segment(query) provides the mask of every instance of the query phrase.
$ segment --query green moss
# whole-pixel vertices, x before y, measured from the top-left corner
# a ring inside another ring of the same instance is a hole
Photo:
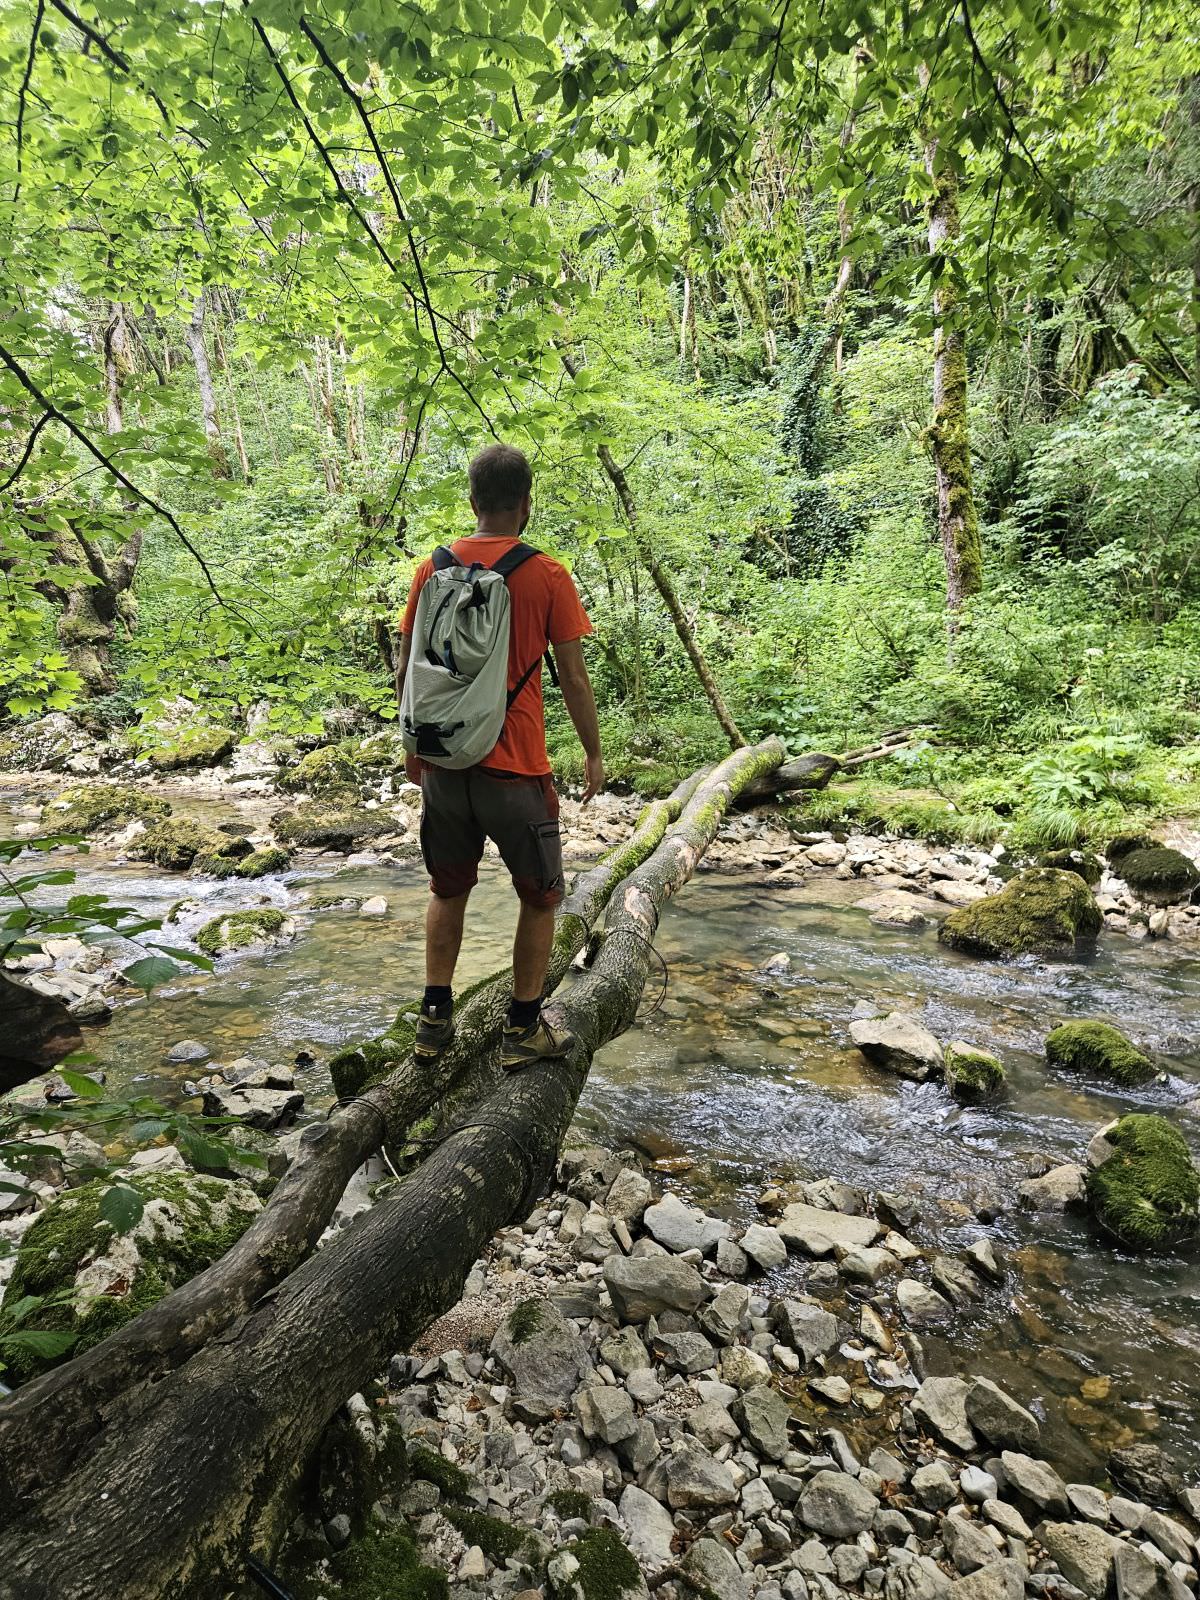
[[[1141,897],[1155,903],[1168,904],[1186,899],[1200,881],[1200,870],[1192,860],[1176,850],[1161,846],[1133,850],[1120,857],[1118,869],[1121,877]]]
[[[137,819],[153,825],[170,815],[171,806],[160,798],[144,794],[131,785],[77,784],[60,793],[43,808],[42,823],[59,832],[88,835],[101,830],[114,831]]]
[[[191,818],[171,816],[153,825],[136,841],[131,852],[136,858],[150,861],[165,870],[182,871],[190,867],[198,854],[220,849],[224,841],[221,836]]]
[[[348,745],[340,743],[311,750],[293,767],[281,774],[278,784],[287,792],[308,791],[315,795],[328,796],[346,796],[352,803],[361,785],[360,765]]]
[[[412,1476],[435,1484],[447,1498],[457,1500],[465,1499],[476,1487],[475,1480],[465,1471],[428,1446],[413,1444],[408,1447],[408,1464]]]
[[[416,997],[402,1005],[391,1027],[382,1035],[341,1051],[330,1058],[329,1071],[338,1098],[348,1098],[361,1093],[372,1084],[387,1076],[393,1067],[410,1055],[415,1035],[416,1019],[420,1006],[420,997]]]
[[[1045,1043],[1047,1060],[1052,1066],[1087,1072],[1127,1087],[1144,1083],[1155,1076],[1156,1070],[1153,1061],[1116,1028],[1099,1020],[1062,1024],[1049,1034]]]
[[[546,1502],[563,1521],[578,1519],[590,1520],[593,1503],[592,1497],[581,1491],[568,1489],[553,1491],[548,1497]]]
[[[367,811],[345,796],[325,801],[311,800],[300,803],[294,810],[277,813],[271,820],[276,837],[284,844],[349,852],[397,830],[396,821],[384,811]]]
[[[168,772],[194,767],[209,767],[220,763],[232,752],[235,742],[235,734],[226,728],[202,727],[187,732],[168,745],[148,751],[146,759],[153,770]]]
[[[510,1337],[515,1345],[524,1344],[534,1336],[544,1324],[546,1309],[545,1302],[536,1298],[527,1298],[517,1304],[507,1318],[506,1326]]]
[[[406,1532],[372,1533],[350,1545],[334,1559],[333,1566],[339,1581],[340,1593],[347,1600],[448,1600],[449,1588],[444,1574],[420,1562],[415,1542]]]
[[[1102,915],[1088,887],[1075,873],[1042,867],[1029,869],[1017,875],[1000,892],[952,912],[939,929],[938,940],[952,948],[985,957],[1005,957],[1028,953],[1051,954],[1070,953],[1081,940],[1094,938],[1102,926]]]
[[[202,952],[213,957],[255,944],[269,941],[282,931],[287,920],[283,913],[273,908],[261,908],[230,913],[206,923],[195,935],[195,942]]]
[[[579,1571],[576,1582],[586,1600],[624,1600],[628,1595],[638,1593],[643,1587],[641,1572],[635,1559],[618,1534],[610,1529],[591,1529],[565,1548],[579,1561]]]
[[[1091,851],[1076,849],[1066,849],[1047,852],[1042,857],[1040,863],[1043,866],[1076,873],[1087,885],[1094,885],[1100,881],[1103,869],[1100,859]]]
[[[1115,1147],[1114,1154],[1087,1175],[1087,1195],[1094,1214],[1104,1229],[1129,1249],[1150,1251],[1166,1249],[1195,1236],[1200,1229],[1200,1177],[1183,1136],[1161,1116],[1132,1113],[1120,1119],[1104,1136]]]
[[[217,835],[218,843],[212,851],[196,857],[194,867],[195,872],[224,879],[231,878],[254,880],[271,873],[286,870],[291,861],[291,852],[281,847],[269,847],[253,850],[243,841],[223,840]]]
[[[245,1187],[189,1173],[139,1174],[122,1180],[140,1194],[144,1202],[164,1201],[182,1222],[182,1229],[158,1221],[149,1210],[133,1232],[140,1260],[129,1278],[117,1271],[111,1284],[97,1284],[91,1293],[104,1296],[50,1306],[32,1316],[28,1327],[74,1330],[78,1338],[71,1354],[87,1350],[225,1253],[257,1213],[258,1203]],[[41,1214],[23,1238],[4,1301],[11,1304],[25,1295],[47,1296],[71,1289],[81,1265],[104,1253],[113,1241],[113,1227],[101,1217],[100,1202],[112,1181],[104,1177],[68,1191]],[[10,1360],[10,1371],[21,1382],[55,1363],[21,1351]]]
[[[289,867],[291,860],[291,853],[280,846],[259,848],[237,862],[234,876],[246,880],[254,880],[269,874],[284,871]]]
[[[954,1041],[946,1047],[944,1058],[945,1080],[955,1098],[965,1103],[975,1103],[998,1093],[1004,1087],[1006,1076],[1003,1065],[996,1056]]]
[[[1106,851],[1109,860],[1114,864],[1133,852],[1155,847],[1156,841],[1149,835],[1142,833],[1118,833],[1109,840]]]
[[[515,1525],[478,1511],[450,1505],[444,1508],[445,1516],[458,1530],[468,1545],[478,1545],[493,1562],[502,1563],[512,1558],[521,1559],[522,1553],[528,1551],[532,1543],[526,1531]]]

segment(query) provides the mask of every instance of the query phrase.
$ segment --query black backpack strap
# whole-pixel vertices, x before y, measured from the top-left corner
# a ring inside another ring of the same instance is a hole
[[[545,654],[544,658],[551,682],[555,688],[559,688],[559,676],[554,658],[552,652],[548,650]]]
[[[438,546],[432,554],[431,563],[434,571],[442,571],[452,566],[459,566],[463,564],[448,547]]]
[[[507,580],[515,570],[527,560],[539,554],[538,550],[518,540],[510,549],[493,564],[491,570]]]

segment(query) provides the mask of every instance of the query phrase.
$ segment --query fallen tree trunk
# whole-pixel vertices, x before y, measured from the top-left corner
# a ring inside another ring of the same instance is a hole
[[[63,1471],[104,1425],[104,1408],[137,1383],[150,1381],[180,1364],[251,1307],[314,1250],[352,1174],[382,1144],[402,1142],[411,1125],[451,1090],[475,1060],[498,1043],[512,987],[507,969],[477,987],[458,1015],[456,1043],[434,1064],[415,1064],[411,1056],[412,1030],[402,1011],[391,1031],[352,1054],[362,1057],[357,1097],[326,1121],[307,1128],[297,1155],[261,1213],[233,1247],[213,1265],[93,1348],[36,1378],[0,1403],[0,1504],[13,1507],[36,1496]],[[616,885],[654,850],[701,780],[700,774],[681,784],[670,797],[647,806],[632,837],[578,876],[560,909],[549,977],[552,989],[561,982]]]
[[[774,771],[764,774],[743,790],[735,802],[740,807],[750,807],[789,793],[824,789],[838,772],[854,770],[872,761],[886,758],[911,744],[916,731],[909,729],[885,735],[875,744],[846,752],[839,756],[818,752],[805,754],[784,763]]]
[[[338,1407],[458,1298],[467,1272],[495,1230],[526,1210],[547,1182],[595,1051],[630,1025],[643,989],[659,908],[689,878],[739,787],[780,762],[783,749],[774,741],[735,753],[707,777],[653,854],[623,882],[613,900],[596,960],[553,1009],[577,1037],[567,1062],[542,1064],[504,1082],[399,1190],[299,1267],[275,1291],[186,1364],[110,1409],[98,1447],[72,1464],[0,1538],[0,1595],[5,1600],[91,1600],[98,1594],[120,1594],[123,1600],[212,1597],[239,1579],[248,1543],[270,1554],[279,1541],[280,1492],[311,1453]]]

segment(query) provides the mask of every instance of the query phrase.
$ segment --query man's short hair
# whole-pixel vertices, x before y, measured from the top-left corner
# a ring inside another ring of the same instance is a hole
[[[516,510],[532,489],[532,472],[526,456],[517,448],[499,443],[488,446],[479,452],[470,463],[468,473],[471,494],[478,511],[485,514]]]

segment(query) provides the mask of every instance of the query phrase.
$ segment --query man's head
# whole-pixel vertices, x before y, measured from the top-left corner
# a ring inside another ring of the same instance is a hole
[[[514,447],[498,443],[486,447],[475,456],[469,466],[470,503],[480,524],[495,532],[520,532],[529,520],[532,477],[530,465],[524,454]]]

